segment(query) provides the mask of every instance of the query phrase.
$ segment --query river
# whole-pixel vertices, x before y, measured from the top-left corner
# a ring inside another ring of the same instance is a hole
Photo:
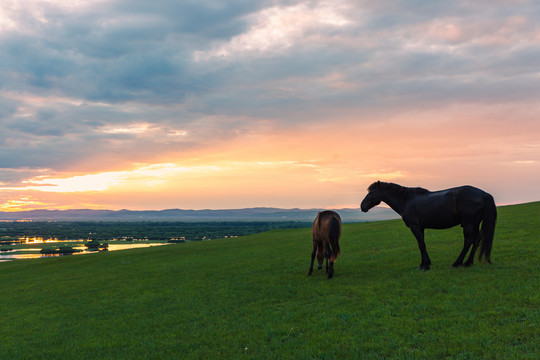
[[[15,249],[11,251],[4,251],[0,252],[0,262],[16,260],[32,259],[41,258],[57,257],[62,256],[70,256],[68,255],[57,254],[51,255],[44,255],[40,253],[41,248],[24,248],[20,249]],[[115,251],[132,249],[137,248],[142,248],[154,246],[168,245],[170,243],[135,243],[131,244],[108,244],[108,251]],[[89,254],[96,253],[99,251],[88,251],[86,247],[82,246],[75,246],[74,249],[83,250],[80,252],[75,253],[72,255]]]

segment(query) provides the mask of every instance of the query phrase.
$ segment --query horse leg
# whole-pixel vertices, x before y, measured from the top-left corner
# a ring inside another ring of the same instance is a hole
[[[457,267],[463,265],[463,260],[466,255],[472,244],[474,239],[473,234],[474,230],[472,226],[470,225],[464,225],[463,227],[464,241],[463,249],[462,250],[455,262],[453,263],[452,267]]]
[[[329,268],[329,270],[327,274],[327,279],[331,279],[333,277],[334,273],[334,261],[330,261]]]
[[[317,249],[317,245],[315,241],[313,243],[313,248],[311,256],[311,261],[308,273],[308,277],[309,276],[312,274],[313,270],[314,261],[316,254]]]
[[[426,271],[430,269],[431,262],[428,254],[427,251],[424,239],[424,229],[419,226],[412,226],[410,228],[417,240],[419,249],[420,249],[421,255],[422,260],[420,265],[420,269]]]
[[[328,242],[326,242],[325,245],[325,249],[326,267],[326,273],[329,274],[329,259],[331,255],[331,250]],[[333,270],[333,264],[331,261],[330,263]]]
[[[475,253],[480,241],[480,234],[478,226],[472,226],[472,235],[471,239],[472,245],[472,249],[470,254],[467,260],[464,265],[469,266],[473,264],[474,257]]]
[[[317,269],[320,270],[322,269],[324,260],[325,253],[323,241],[319,239],[317,241],[316,247]]]

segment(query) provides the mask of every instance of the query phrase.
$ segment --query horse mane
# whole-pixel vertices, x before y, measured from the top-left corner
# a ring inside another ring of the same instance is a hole
[[[430,191],[424,188],[418,187],[414,187],[416,188],[411,188],[409,189],[414,190],[415,193],[420,194],[424,194],[430,192]]]
[[[408,187],[404,187],[398,184],[378,181],[372,184],[368,187],[368,191],[379,190],[398,192],[402,192],[407,191],[411,192],[418,194],[424,194],[430,192],[427,189],[419,187],[410,188]]]

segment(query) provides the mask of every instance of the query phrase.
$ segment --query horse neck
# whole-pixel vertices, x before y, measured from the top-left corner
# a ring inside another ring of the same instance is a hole
[[[401,215],[408,197],[403,191],[395,190],[388,190],[383,192],[383,196],[382,200],[388,205],[396,212]]]

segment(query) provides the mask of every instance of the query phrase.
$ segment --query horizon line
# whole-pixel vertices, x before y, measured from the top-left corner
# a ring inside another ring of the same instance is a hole
[[[270,206],[261,206],[229,208],[213,208],[193,209],[177,208],[155,209],[149,209],[135,210],[123,208],[118,210],[108,209],[75,208],[69,209],[55,209],[48,208],[10,211],[0,210],[0,213],[15,213],[35,211],[56,211],[60,212],[75,211],[107,211],[118,212],[122,211],[139,212],[146,212],[153,211],[157,212],[174,210],[187,211],[223,211],[240,210],[263,209],[288,210],[355,210],[360,209],[360,205],[357,207],[344,207],[340,208],[334,207],[321,207],[301,208],[297,207],[291,208],[285,208]],[[540,200],[534,200],[532,201],[513,203],[507,203],[497,204],[497,207],[502,207],[506,206],[530,204],[531,203],[540,202]],[[374,208],[381,208],[392,209],[385,204],[380,204]]]

